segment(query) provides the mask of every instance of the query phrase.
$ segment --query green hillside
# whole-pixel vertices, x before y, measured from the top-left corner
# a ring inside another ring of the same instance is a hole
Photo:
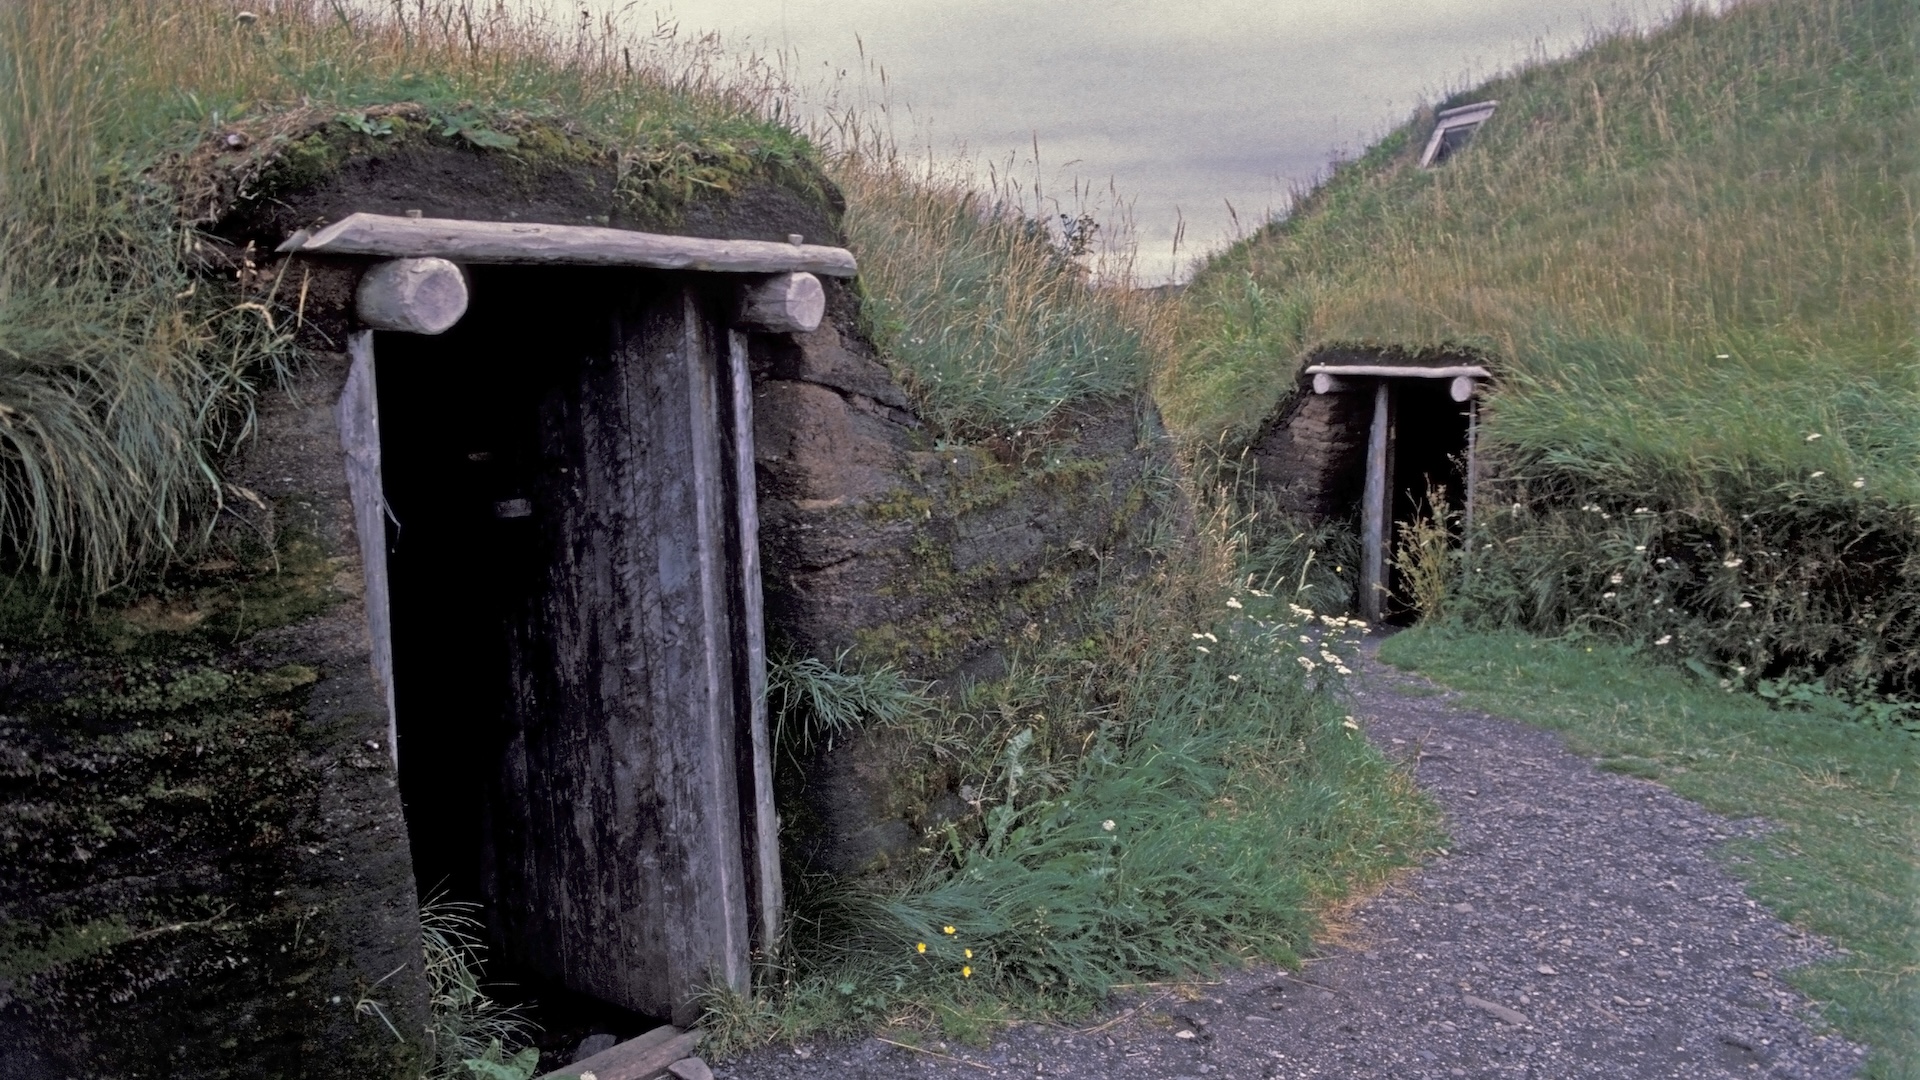
[[[1180,352],[1159,374],[1158,395],[1172,427],[1190,441],[1240,443],[1292,392],[1301,358],[1329,344],[1460,345],[1480,352],[1500,377],[1484,430],[1496,479],[1463,593],[1481,619],[1542,630],[1588,626],[1716,665],[1734,680],[1822,670],[1864,691],[1914,690],[1920,681],[1920,363],[1915,352],[1914,206],[1916,153],[1914,6],[1895,0],[1774,0],[1735,5],[1723,15],[1688,12],[1658,31],[1609,37],[1569,60],[1532,66],[1439,103],[1500,102],[1468,147],[1430,171],[1416,166],[1433,114],[1422,114],[1334,173],[1288,216],[1207,263],[1186,295]]]

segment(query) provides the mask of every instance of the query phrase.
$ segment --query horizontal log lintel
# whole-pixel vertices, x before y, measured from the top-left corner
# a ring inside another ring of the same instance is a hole
[[[1431,367],[1411,365],[1310,365],[1304,369],[1307,375],[1325,374],[1334,378],[1347,377],[1404,378],[1458,378],[1491,379],[1491,373],[1482,366],[1459,366]]]
[[[459,263],[614,266],[727,273],[774,274],[801,272],[848,278],[858,272],[854,255],[844,248],[754,240],[721,240],[648,233],[604,227],[401,217],[357,212],[315,233],[296,233],[277,249],[283,253],[374,256],[386,258],[440,257]]]

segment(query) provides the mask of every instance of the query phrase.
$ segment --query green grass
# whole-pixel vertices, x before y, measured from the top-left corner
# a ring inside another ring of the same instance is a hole
[[[900,168],[853,157],[839,162],[834,173],[849,198],[845,223],[851,248],[860,256],[868,317],[885,352],[930,421],[946,433],[978,438],[1043,432],[1061,410],[1076,403],[1129,396],[1143,389],[1155,347],[1152,301],[1123,285],[1095,286],[1069,252],[1073,249],[1036,220],[1008,209],[1006,203],[956,183],[935,182]]]
[[[1645,654],[1611,644],[1545,640],[1509,633],[1478,633],[1437,626],[1404,632],[1382,644],[1381,658],[1462,691],[1467,705],[1562,732],[1575,751],[1599,759],[1602,766],[1652,779],[1722,815],[1764,818],[1780,827],[1760,838],[1728,845],[1725,864],[1770,911],[1847,949],[1847,955],[1787,974],[1791,983],[1822,1003],[1824,1016],[1842,1033],[1877,1050],[1865,1075],[1877,1078],[1920,1077],[1920,803],[1920,737],[1895,729],[1845,721],[1831,704],[1823,712],[1779,710],[1755,695],[1720,690],[1716,685],[1647,662]]]
[[[801,882],[796,890],[792,977],[753,1000],[717,999],[706,1022],[719,1050],[822,1033],[856,1033],[891,1025],[973,1039],[1008,1018],[1076,1016],[1099,1003],[1116,983],[1190,976],[1253,958],[1295,962],[1314,937],[1319,909],[1414,859],[1438,839],[1432,806],[1349,724],[1327,665],[1296,642],[1299,620],[1273,598],[1244,591],[1210,630],[1158,635],[1123,669],[1097,673],[1058,656],[982,694],[927,707],[974,713],[970,724],[935,716],[936,723],[967,728],[961,773],[974,804],[959,819],[927,835],[917,867],[885,884],[856,889],[834,881]],[[1051,752],[1064,728],[1084,750],[1065,757]],[[1308,681],[1302,654],[1317,666],[1319,683]]]
[[[1660,30],[1603,37],[1575,58],[1529,66],[1439,104],[1497,98],[1500,108],[1463,151],[1431,171],[1415,164],[1432,118],[1424,113],[1330,175],[1291,215],[1209,261],[1184,297],[1178,349],[1155,383],[1171,427],[1191,443],[1238,445],[1293,392],[1300,360],[1323,346],[1352,343],[1478,351],[1499,376],[1481,432],[1490,481],[1479,516],[1496,548],[1484,559],[1484,622],[1555,632],[1577,623],[1643,640],[1684,632],[1694,654],[1719,664],[1826,671],[1865,688],[1919,692],[1920,685],[1920,356],[1915,347],[1913,212],[1920,148],[1914,7],[1903,0],[1749,0],[1720,15],[1688,11]],[[1606,602],[1610,579],[1637,542],[1695,572],[1655,617]],[[1730,556],[1747,561],[1737,575],[1713,569]],[[1626,521],[1645,507],[1657,531]]]

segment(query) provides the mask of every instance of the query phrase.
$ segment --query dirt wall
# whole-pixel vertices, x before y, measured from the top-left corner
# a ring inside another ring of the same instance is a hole
[[[15,595],[0,652],[0,918],[0,1077],[398,1077],[416,1074],[427,1009],[412,872],[382,704],[371,670],[355,539],[332,407],[345,376],[345,358],[323,357],[294,387],[264,400],[257,441],[227,470],[229,505],[214,545],[157,582],[61,620]]]

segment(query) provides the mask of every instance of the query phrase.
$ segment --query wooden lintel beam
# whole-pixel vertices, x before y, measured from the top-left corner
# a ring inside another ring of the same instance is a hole
[[[1493,376],[1485,367],[1474,365],[1464,365],[1440,367],[1426,367],[1411,365],[1309,365],[1304,372],[1310,375],[1328,374],[1335,377],[1350,376],[1406,378],[1452,378],[1465,377],[1477,379],[1489,379]]]
[[[777,274],[801,272],[840,277],[854,277],[858,266],[852,252],[842,248],[787,242],[695,238],[602,227],[401,217],[357,212],[316,233],[296,233],[277,249],[283,253],[375,256],[389,258],[438,257],[461,263],[615,266],[730,273]]]

